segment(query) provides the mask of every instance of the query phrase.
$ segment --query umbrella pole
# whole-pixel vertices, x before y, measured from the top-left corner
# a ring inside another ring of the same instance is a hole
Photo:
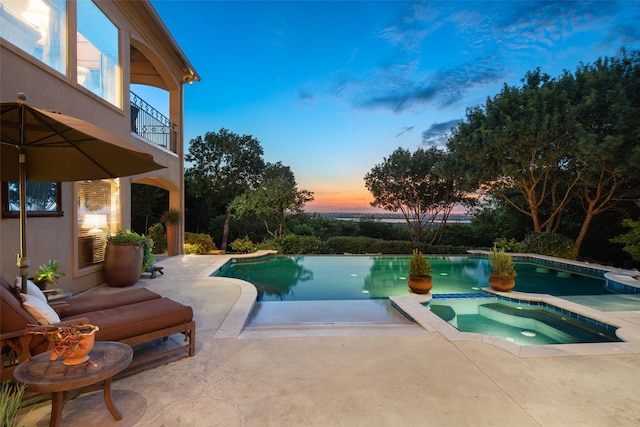
[[[28,269],[30,265],[30,261],[27,255],[26,218],[26,177],[27,173],[26,168],[26,155],[24,151],[24,106],[21,102],[20,109],[20,141],[19,164],[19,181],[20,225],[19,231],[21,247],[18,259],[18,265],[20,272],[22,289],[22,293],[27,293],[27,283]]]
[[[18,261],[18,265],[20,272],[22,288],[22,293],[27,293],[27,283],[28,269],[30,266],[30,261],[27,255],[26,242],[27,239],[26,234],[26,171],[25,156],[24,152],[19,154],[20,160],[19,168],[20,170],[19,192],[20,208],[20,238],[21,246]]]

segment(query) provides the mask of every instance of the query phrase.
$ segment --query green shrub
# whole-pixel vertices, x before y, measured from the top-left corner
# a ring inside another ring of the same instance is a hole
[[[160,254],[164,253],[167,249],[167,243],[166,234],[164,228],[161,223],[157,223],[149,228],[148,233],[148,237],[152,239],[154,243],[152,251],[155,254]]]
[[[361,254],[370,253],[393,254],[411,254],[415,248],[426,254],[466,254],[468,248],[464,246],[440,245],[431,245],[423,243],[417,243],[406,240],[394,240],[390,241],[365,237],[356,237],[340,236],[327,239],[327,245],[328,253],[346,253]]]
[[[271,249],[276,250],[281,254],[316,254],[325,252],[324,246],[322,240],[313,236],[298,236],[293,234],[289,234],[282,237],[270,239],[262,243],[257,246],[258,249]]]
[[[525,245],[519,242],[514,238],[508,240],[504,237],[500,237],[494,241],[494,246],[505,251],[515,252],[518,253],[523,252]]]
[[[550,256],[573,260],[577,259],[577,248],[575,242],[569,237],[556,233],[537,232],[539,233],[532,233],[526,236],[523,242],[524,247],[527,252]]]
[[[423,254],[418,249],[414,249],[412,253],[412,257],[409,264],[409,274],[417,276],[426,276],[432,273],[433,270],[431,265]]]
[[[631,255],[632,259],[636,261],[640,261],[640,221],[634,221],[630,219],[625,219],[622,223],[623,226],[630,229],[626,233],[615,237],[610,240],[611,242],[624,244],[623,250]]]
[[[504,248],[498,248],[495,244],[488,257],[492,268],[492,272],[498,275],[502,276],[506,276],[515,277],[516,273],[514,264],[513,260],[511,256],[506,254]]]
[[[247,235],[242,239],[237,239],[230,243],[231,248],[235,251],[245,253],[254,252],[255,244],[251,241]]]
[[[210,235],[202,233],[193,233],[185,232],[185,252],[188,254],[196,254],[205,255],[212,251],[216,249],[216,246],[212,239]]]

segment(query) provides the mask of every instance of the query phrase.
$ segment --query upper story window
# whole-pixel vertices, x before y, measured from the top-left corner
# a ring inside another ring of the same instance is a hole
[[[78,0],[77,5],[77,55],[78,83],[104,99],[117,106],[122,108],[121,86],[122,88],[119,55],[119,44],[118,29],[91,0]]]
[[[0,0],[0,36],[39,60],[60,72],[66,74],[67,41],[66,0]]]

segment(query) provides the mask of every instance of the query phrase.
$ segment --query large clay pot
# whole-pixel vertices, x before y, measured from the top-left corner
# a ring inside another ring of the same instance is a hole
[[[167,248],[168,256],[174,256],[180,253],[179,249],[178,240],[178,232],[177,225],[171,224],[167,224],[166,226]]]
[[[503,292],[507,292],[514,288],[515,284],[515,280],[513,276],[509,276],[499,275],[495,273],[490,273],[489,279],[489,283],[492,289]]]
[[[409,287],[413,293],[421,294],[425,294],[429,293],[432,288],[432,276],[428,275],[424,276],[414,275],[409,275],[408,283]]]
[[[134,285],[140,277],[142,271],[143,251],[143,245],[123,244],[115,244],[107,242],[103,268],[105,281],[108,285],[114,287],[126,287]]]

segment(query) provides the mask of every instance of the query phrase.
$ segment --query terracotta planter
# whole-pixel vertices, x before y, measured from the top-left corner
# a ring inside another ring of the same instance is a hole
[[[421,294],[425,294],[429,293],[432,288],[432,276],[428,275],[427,276],[409,275],[408,283],[409,287],[413,293]]]
[[[498,291],[507,292],[511,290],[515,285],[515,281],[514,277],[510,276],[499,275],[495,273],[490,273],[489,279],[489,283],[492,289]]]
[[[125,244],[117,244],[107,243],[103,268],[105,280],[109,286],[116,287],[126,287],[134,285],[140,277],[142,271],[143,251],[143,246],[139,245]]]
[[[65,357],[62,364],[71,366],[80,364],[89,360],[89,353],[93,348],[95,341],[95,333],[100,329],[96,326],[92,326],[92,332],[85,334],[83,334],[79,344],[79,348],[70,355],[62,355]],[[59,355],[54,350],[51,356],[51,360],[56,360]]]
[[[166,229],[167,244],[167,248],[168,256],[174,256],[179,254],[178,236],[177,229],[177,225],[167,224]]]

